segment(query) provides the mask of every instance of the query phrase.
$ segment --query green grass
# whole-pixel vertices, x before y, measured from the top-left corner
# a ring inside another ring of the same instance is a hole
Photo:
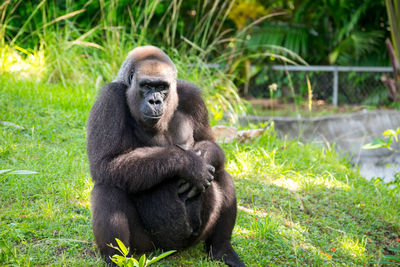
[[[400,246],[400,199],[391,195],[386,187],[379,183],[375,184],[360,177],[348,162],[337,155],[335,151],[323,149],[310,144],[278,139],[270,126],[265,134],[251,143],[244,144],[234,143],[222,145],[227,155],[227,169],[233,175],[236,184],[239,210],[232,242],[240,256],[248,266],[358,265],[376,265],[389,247]],[[0,121],[8,121],[23,126],[23,130],[0,124],[0,169],[27,170],[39,172],[32,175],[0,175],[0,265],[16,265],[31,266],[42,265],[85,266],[102,266],[91,229],[89,196],[92,185],[87,162],[85,139],[86,122],[88,113],[97,93],[93,86],[71,85],[64,86],[18,79],[3,74],[0,78]],[[206,261],[202,244],[174,255],[160,262],[161,266],[216,266]]]

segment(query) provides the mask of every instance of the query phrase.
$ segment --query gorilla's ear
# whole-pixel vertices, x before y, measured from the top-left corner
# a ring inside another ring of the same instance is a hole
[[[130,71],[129,77],[128,80],[129,85],[133,84],[132,83],[132,80],[135,73],[135,69],[133,67]]]
[[[117,74],[117,75],[113,82],[117,82],[125,84],[126,86],[130,86],[134,73],[135,73],[133,60],[129,57],[123,62],[123,63]]]

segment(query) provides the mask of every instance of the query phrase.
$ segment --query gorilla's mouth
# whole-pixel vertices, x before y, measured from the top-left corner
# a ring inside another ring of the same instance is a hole
[[[143,114],[143,118],[146,120],[159,120],[162,116],[163,114],[156,115],[152,114],[151,115],[145,114]]]

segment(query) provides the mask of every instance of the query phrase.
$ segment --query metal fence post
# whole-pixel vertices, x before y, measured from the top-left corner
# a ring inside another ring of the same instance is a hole
[[[333,88],[333,106],[336,107],[337,107],[338,103],[338,81],[339,79],[338,74],[338,70],[337,66],[334,67]]]

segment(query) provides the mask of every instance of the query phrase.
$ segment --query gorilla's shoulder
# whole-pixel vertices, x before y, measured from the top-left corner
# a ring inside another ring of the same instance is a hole
[[[125,98],[127,86],[125,84],[118,82],[112,82],[103,86],[98,93],[96,100],[95,105],[99,105],[101,106],[106,104],[107,103],[123,103]]]
[[[115,112],[123,113],[126,108],[124,104],[125,103],[126,93],[127,86],[125,84],[117,82],[113,82],[107,84],[102,87],[97,96],[95,102],[92,107],[90,114],[96,114],[96,117],[106,118],[114,118],[109,113],[113,113],[115,117]],[[93,118],[88,120],[90,124],[93,120],[98,120]]]
[[[121,93],[125,94],[127,87],[124,83],[118,82],[112,82],[105,84],[101,89],[99,93],[100,94],[123,94]]]
[[[194,84],[188,81],[182,80],[177,80],[177,88],[179,97],[193,97],[193,96],[197,97],[201,97],[200,93],[200,89]]]
[[[205,104],[201,96],[201,91],[197,86],[190,82],[182,80],[177,80],[177,89],[179,101],[178,108],[179,110],[196,117],[201,116],[199,117],[207,116],[207,112]]]

